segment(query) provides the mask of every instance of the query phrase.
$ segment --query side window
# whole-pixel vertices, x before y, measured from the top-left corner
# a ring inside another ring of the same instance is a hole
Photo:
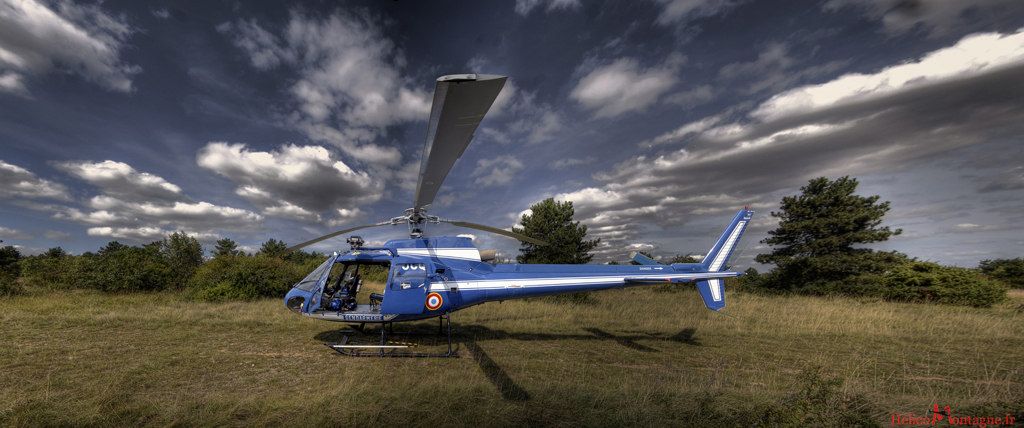
[[[416,288],[421,288],[425,285],[426,275],[426,265],[422,263],[401,263],[396,265],[390,288],[396,290]]]

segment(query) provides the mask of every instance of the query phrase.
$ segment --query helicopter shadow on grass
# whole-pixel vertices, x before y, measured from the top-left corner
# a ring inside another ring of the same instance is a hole
[[[494,361],[478,343],[495,340],[538,341],[585,340],[613,341],[627,348],[642,352],[662,352],[657,349],[638,343],[637,340],[664,340],[695,346],[701,346],[700,342],[695,338],[696,328],[688,327],[669,337],[663,334],[638,331],[631,331],[624,335],[616,335],[597,328],[582,328],[589,334],[520,333],[510,333],[506,331],[493,329],[478,324],[462,325],[455,324],[453,328],[453,339],[459,348],[463,345],[489,381],[507,401],[527,401],[531,399],[531,395],[514,381],[502,367]],[[313,336],[316,341],[340,341],[343,335],[339,330],[328,330]],[[409,330],[421,334],[437,332],[418,325]],[[364,337],[374,337],[373,331]],[[395,336],[402,335],[396,332]]]
[[[528,401],[531,397],[529,393],[515,382],[500,365],[499,365],[472,339],[458,341],[458,335],[456,331],[453,335],[457,352],[464,345],[489,382],[492,383],[505,400],[514,401]],[[314,340],[325,342],[340,342],[344,335],[341,330],[327,330],[314,335]],[[420,328],[413,328],[408,331],[417,334],[430,334],[436,331],[430,331]],[[374,331],[368,331],[364,337],[371,338],[375,336]],[[394,333],[395,337],[404,335],[401,333]],[[433,337],[439,338],[444,336],[437,335]]]
[[[661,333],[651,333],[639,331],[630,331],[625,334],[616,335],[597,328],[582,328],[587,334],[528,333],[510,333],[503,330],[497,330],[476,324],[459,326],[457,334],[465,336],[469,335],[480,341],[493,340],[544,341],[573,340],[588,340],[613,341],[622,346],[641,352],[661,352],[660,350],[638,343],[637,340],[661,340],[677,342],[693,346],[702,346],[699,340],[695,338],[696,328],[688,327],[673,335],[667,336]]]

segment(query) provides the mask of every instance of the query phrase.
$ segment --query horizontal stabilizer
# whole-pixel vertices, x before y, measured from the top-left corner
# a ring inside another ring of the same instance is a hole
[[[631,256],[632,260],[643,265],[660,265],[659,263],[643,255],[638,252],[633,252]]]
[[[629,283],[655,283],[678,282],[704,281],[709,280],[715,280],[739,276],[741,274],[731,271],[726,271],[722,272],[716,272],[689,274],[684,275],[676,274],[674,275],[670,272],[666,272],[665,276],[658,276],[657,274],[649,276],[627,277],[623,278],[624,282]]]

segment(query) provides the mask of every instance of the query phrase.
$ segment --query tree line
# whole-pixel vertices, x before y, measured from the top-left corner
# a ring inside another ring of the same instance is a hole
[[[779,211],[771,213],[780,223],[761,243],[770,245],[773,251],[756,256],[756,261],[773,267],[763,274],[751,267],[742,278],[726,281],[732,290],[766,294],[844,295],[904,301],[922,301],[971,306],[988,306],[1005,300],[1008,287],[1024,288],[1024,258],[985,260],[975,269],[946,266],[919,260],[897,251],[881,252],[863,247],[903,233],[882,225],[883,216],[890,210],[890,202],[879,202],[879,196],[863,197],[855,194],[858,181],[846,176],[832,181],[824,177],[811,180],[798,195],[784,197]],[[195,299],[211,301],[279,297],[327,258],[324,253],[297,251],[281,257],[275,256],[288,245],[273,238],[262,244],[257,254],[245,254],[232,239],[220,239],[207,260],[201,243],[182,232],[175,232],[163,239],[143,246],[128,246],[113,240],[97,252],[71,256],[58,247],[36,256],[24,257],[12,246],[0,248],[0,295],[18,294],[27,287],[57,289],[87,288],[110,292],[175,291]],[[523,215],[514,232],[549,242],[549,247],[522,242],[516,263],[587,264],[593,260],[592,252],[601,239],[586,240],[587,226],[573,220],[574,211],[572,201],[559,202],[549,198],[531,207],[532,213]],[[384,282],[388,271],[378,267],[367,273],[367,279]],[[675,255],[668,263],[695,263],[699,260],[689,255]],[[556,299],[563,301],[584,302],[590,294],[579,293]],[[656,287],[654,291],[675,291],[687,284],[668,284]]]

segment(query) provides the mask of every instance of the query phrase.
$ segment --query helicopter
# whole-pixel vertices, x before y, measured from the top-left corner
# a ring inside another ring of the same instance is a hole
[[[479,74],[445,75],[437,79],[413,206],[402,215],[383,222],[342,230],[288,248],[277,254],[285,254],[321,241],[370,227],[407,224],[410,238],[389,240],[380,247],[368,247],[360,236],[350,236],[347,240],[351,250],[343,254],[336,252],[288,292],[283,300],[287,309],[309,318],[347,323],[355,330],[366,334],[365,324],[380,324],[380,343],[366,344],[350,342],[350,331],[344,331],[340,342],[323,344],[347,356],[414,357],[458,357],[452,349],[451,316],[453,312],[488,302],[677,282],[694,282],[706,306],[717,313],[726,306],[722,279],[743,275],[726,269],[727,263],[755,211],[746,207],[738,212],[701,262],[664,265],[635,252],[632,259],[640,265],[608,265],[490,264],[495,258],[495,250],[479,250],[468,237],[426,237],[423,228],[428,224],[446,223],[501,235],[543,246],[549,243],[532,237],[479,224],[440,218],[426,213],[443,181],[469,144],[477,127],[504,86],[507,76]],[[448,351],[444,353],[408,353],[399,350],[416,346],[410,343],[389,341],[394,323],[427,319],[439,317],[439,335],[445,335],[441,322],[447,322]],[[369,293],[369,304],[356,303],[363,276],[372,269],[388,271],[383,293]]]

